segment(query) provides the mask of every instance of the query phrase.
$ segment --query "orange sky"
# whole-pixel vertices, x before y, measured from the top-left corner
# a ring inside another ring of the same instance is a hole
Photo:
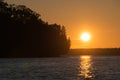
[[[65,26],[67,30],[67,35],[70,36],[71,40],[71,48],[107,48],[116,47],[120,47],[120,0],[5,0],[9,3],[20,4],[26,5],[28,7],[41,14],[41,18],[45,21],[47,21],[50,23],[56,23],[61,24]],[[90,41],[85,43],[80,40],[79,39],[80,34],[85,31],[86,31],[90,33],[91,35],[92,36]]]

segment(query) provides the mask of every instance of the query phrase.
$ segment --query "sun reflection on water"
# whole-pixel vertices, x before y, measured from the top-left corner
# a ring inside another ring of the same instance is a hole
[[[80,56],[80,63],[78,76],[84,78],[92,79],[93,77],[93,75],[91,71],[91,56]]]

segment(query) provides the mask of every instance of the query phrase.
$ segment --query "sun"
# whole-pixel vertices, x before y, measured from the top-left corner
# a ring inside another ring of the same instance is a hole
[[[90,33],[86,32],[85,32],[81,34],[80,39],[85,42],[91,41],[90,40],[91,36]]]

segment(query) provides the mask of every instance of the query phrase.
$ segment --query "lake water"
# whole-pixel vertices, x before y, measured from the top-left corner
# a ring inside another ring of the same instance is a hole
[[[101,56],[100,57],[96,56],[76,56],[72,57],[66,57],[42,58],[16,58],[10,59],[6,58],[0,59],[0,80],[120,80],[120,57],[118,56],[111,56],[107,57]]]

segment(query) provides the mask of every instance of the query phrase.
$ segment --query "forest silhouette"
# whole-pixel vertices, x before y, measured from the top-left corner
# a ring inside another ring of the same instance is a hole
[[[70,45],[70,40],[68,37],[67,39],[65,27],[57,24],[49,24],[41,19],[39,14],[35,12],[23,5],[21,5],[9,4],[1,0],[0,3],[0,30],[1,34],[0,35],[1,39],[0,44],[0,57],[40,57],[55,56],[59,56],[65,54],[69,51]]]

